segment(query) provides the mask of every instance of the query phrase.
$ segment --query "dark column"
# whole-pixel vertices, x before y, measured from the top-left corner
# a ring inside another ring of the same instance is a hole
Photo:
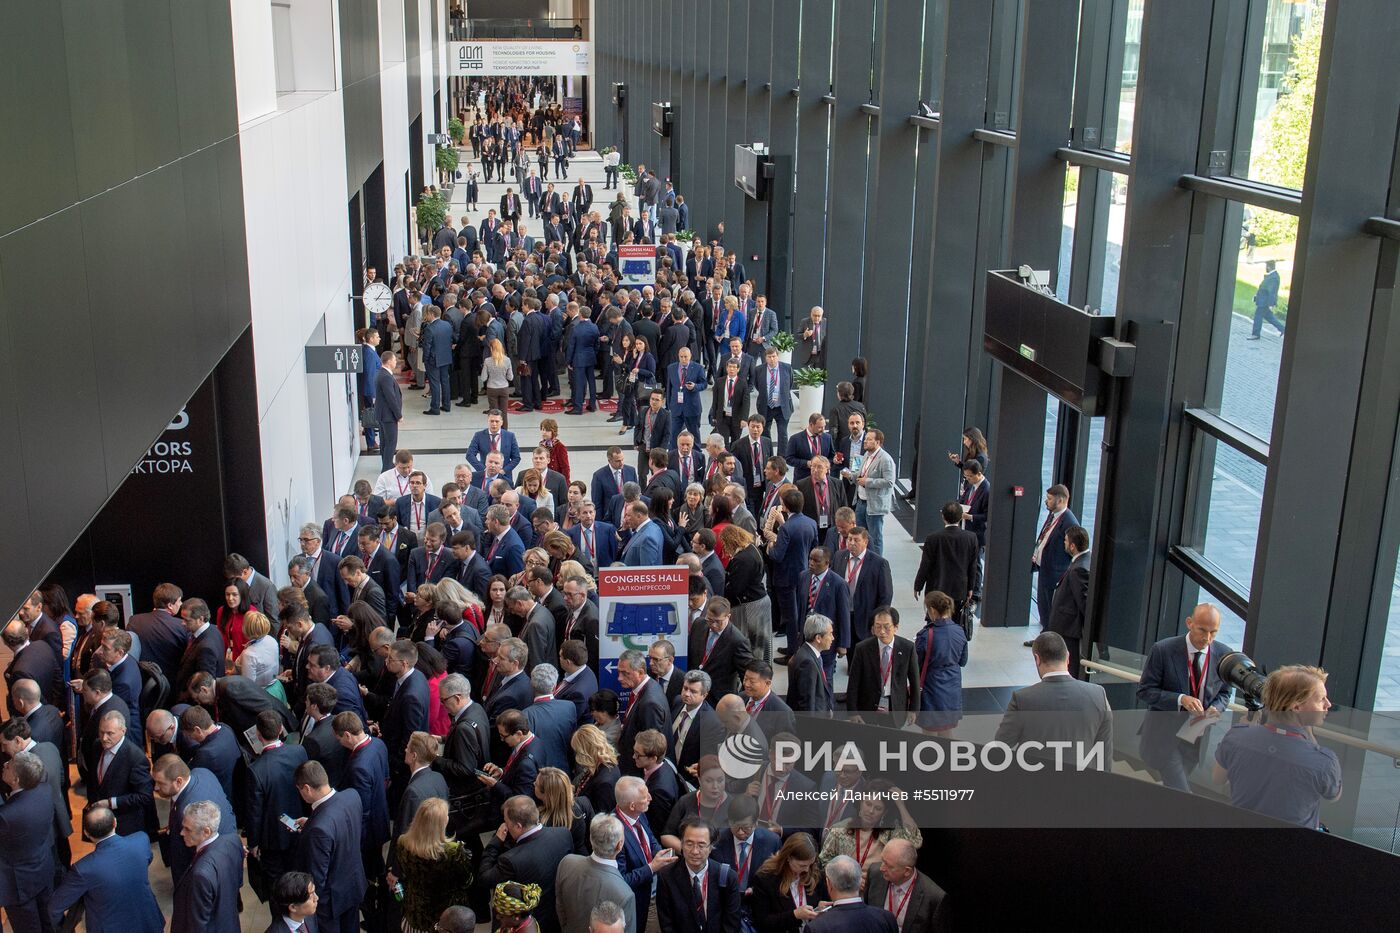
[[[747,111],[745,141],[770,143],[769,92],[766,86],[770,82],[773,29],[773,0],[748,0],[748,72],[745,93]],[[768,276],[769,260],[768,251],[769,215],[774,193],[764,200],[743,199],[744,251],[740,258],[753,285],[755,294],[767,293],[769,286]]]
[[[990,480],[991,492],[985,564],[983,624],[990,626],[1026,626],[1031,607],[1028,541],[1034,541],[1044,498],[1039,487],[1046,396],[1044,390],[996,364],[999,392],[992,437],[997,437],[994,468]],[[1013,488],[1020,488],[1023,494],[1017,495]]]
[[[707,125],[705,131],[708,142],[707,182],[704,199],[699,216],[702,225],[696,228],[708,241],[711,233],[724,218],[728,190],[732,185],[732,148],[727,147],[728,91],[725,75],[729,60],[728,23],[730,13],[728,0],[710,0],[710,28],[706,43],[709,49],[708,94],[709,100]]]
[[[831,45],[834,10],[830,4],[803,3],[800,30],[801,54],[798,107],[798,134],[795,170],[798,176],[793,218],[792,297],[790,307],[778,306],[777,311],[785,316],[792,307],[806,307],[823,303],[826,250],[830,109],[822,99],[831,87]]]
[[[904,391],[910,305],[910,257],[914,226],[914,189],[918,130],[906,118],[917,110],[923,35],[923,12],[921,3],[881,3],[883,47],[878,76],[880,116],[873,121],[872,132],[877,133],[878,162],[871,167],[869,223],[866,234],[866,259],[860,342],[860,354],[881,364],[869,381],[865,406],[875,415],[886,436],[886,448],[897,456],[900,451],[906,426],[912,434],[912,417],[906,418]],[[833,352],[828,358],[830,369],[843,375],[853,353],[839,356]],[[846,308],[833,308],[834,316],[850,314]],[[922,368],[922,358],[916,355],[914,363]],[[808,308],[794,309],[797,315],[805,314]],[[899,464],[907,476],[908,461]],[[910,410],[917,408],[917,400],[911,399]]]
[[[770,250],[768,270],[770,306],[783,312],[792,307],[793,232],[793,173],[797,155],[798,101],[791,93],[798,85],[800,13],[802,5],[800,0],[772,0],[771,80],[769,145],[775,162],[775,180],[770,192]]]
[[[1326,8],[1315,105],[1284,346],[1255,565],[1248,648],[1270,665],[1321,660],[1325,654],[1344,660],[1341,670],[1356,669],[1368,614],[1360,611],[1371,591],[1380,529],[1375,504],[1389,472],[1384,450],[1375,450],[1357,418],[1358,402],[1393,422],[1397,404],[1390,378],[1369,368],[1387,389],[1385,398],[1368,396],[1367,369],[1356,362],[1393,359],[1384,344],[1373,344],[1372,314],[1380,245],[1357,224],[1360,218],[1385,214],[1400,103],[1400,83],[1375,80],[1380,70],[1394,65],[1392,37],[1400,30],[1400,9],[1393,4],[1328,4]],[[1332,456],[1318,456],[1317,439],[1324,436],[1344,441],[1335,449],[1351,452],[1345,484]],[[1394,313],[1390,304],[1375,308],[1383,320]],[[1378,562],[1383,567],[1393,566],[1393,551]],[[1341,684],[1343,703],[1353,684]],[[1384,610],[1371,618],[1384,622]],[[1393,283],[1394,267],[1385,270]]]
[[[858,353],[860,345],[860,314],[864,264],[866,259],[867,175],[871,144],[871,117],[860,108],[870,101],[871,60],[874,30],[875,0],[838,0],[835,26],[834,89],[837,100],[833,108],[832,120],[825,293],[823,306],[831,319],[828,359],[849,359]],[[809,310],[810,306],[794,309],[792,318],[797,321]],[[881,422],[887,434],[891,425]]]
[[[734,147],[738,144],[752,142],[747,137],[745,84],[751,65],[756,71],[760,63],[751,61],[748,55],[747,31],[749,27],[747,15],[749,0],[730,0],[727,35],[724,39],[729,47],[727,68],[722,77],[727,99],[727,117],[724,134],[727,144],[722,162],[716,163],[716,168],[727,166],[725,192],[721,217],[726,227],[725,248],[734,252],[741,261],[745,259],[748,248],[744,227],[745,194],[733,184]]]
[[[936,212],[932,219],[932,255],[914,256],[914,262],[928,265],[930,286],[927,297],[913,296],[925,321],[920,441],[917,522],[918,538],[940,528],[939,509],[957,491],[955,470],[946,460],[946,451],[958,443],[965,421],[973,359],[982,358],[980,322],[973,313],[975,295],[982,291],[975,236],[970,235],[967,218],[978,216],[983,167],[982,146],[971,134],[984,123],[992,7],[983,0],[949,0],[941,105],[941,129],[929,140],[937,159]],[[998,483],[994,468],[992,482]]]

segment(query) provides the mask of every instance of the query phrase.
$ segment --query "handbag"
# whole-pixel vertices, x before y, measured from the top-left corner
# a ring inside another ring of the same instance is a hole
[[[976,617],[973,611],[973,600],[969,599],[963,605],[958,615],[958,621],[965,635],[967,641],[970,643],[973,639],[976,627]]]

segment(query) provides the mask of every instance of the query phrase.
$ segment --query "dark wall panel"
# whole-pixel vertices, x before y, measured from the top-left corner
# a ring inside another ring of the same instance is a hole
[[[172,44],[175,55],[175,82],[178,98],[181,153],[187,153],[233,134],[237,131],[237,105],[233,82],[234,74],[230,4],[212,0],[167,0],[170,12]]]
[[[342,46],[343,100],[347,169],[347,197],[354,196],[383,159],[382,108],[378,46],[379,42],[378,7],[376,0],[339,0]],[[417,66],[419,46],[416,4],[406,3],[405,8],[406,52],[410,89],[415,90],[422,71]],[[422,111],[421,100],[409,93],[409,122]]]

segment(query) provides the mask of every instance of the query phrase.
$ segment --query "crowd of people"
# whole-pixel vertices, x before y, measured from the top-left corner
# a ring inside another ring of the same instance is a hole
[[[496,929],[576,933],[675,931],[930,930],[944,893],[916,867],[923,836],[905,808],[874,799],[803,808],[787,798],[810,781],[772,757],[751,781],[728,778],[715,752],[723,739],[743,735],[764,750],[797,730],[796,717],[847,711],[869,722],[941,732],[956,724],[982,580],[988,501],[988,441],[972,426],[951,459],[959,478],[912,581],[924,615],[913,624],[896,610],[883,521],[893,510],[896,467],[864,405],[867,362],[854,360],[829,412],[795,412],[793,368],[773,344],[779,320],[719,237],[683,253],[674,236],[681,196],[639,166],[640,219],[603,222],[582,179],[567,200],[524,169],[525,204],[548,221],[541,238],[529,237],[513,190],[480,226],[436,230],[433,265],[410,259],[392,272],[393,307],[363,330],[366,443],[381,452],[383,473],[341,497],[324,521],[301,526],[284,587],[231,553],[215,605],[162,582],[146,611],[125,620],[112,602],[49,585],[34,593],[0,635],[15,657],[5,671],[10,717],[0,730],[7,801],[0,808],[0,901],[17,933],[54,928],[81,903],[90,929],[162,930],[165,921],[146,877],[155,846],[174,882],[172,930],[238,931],[245,867],[254,896],[270,905],[274,931],[465,931],[490,918]],[[1017,697],[1091,711],[1085,735],[1112,744],[1104,691],[1078,679],[1088,581],[1089,539],[1055,484],[1032,552],[1043,633],[1030,643],[1042,681]],[[599,687],[598,569],[616,565],[688,567],[689,638],[685,646],[660,638],[616,661],[622,693]],[[1229,691],[1207,663],[1219,613],[1202,606],[1188,623],[1187,647],[1164,641],[1143,675],[1145,703],[1184,714],[1222,708]],[[484,403],[487,418],[449,479],[436,484],[395,441],[403,410],[400,368],[430,393],[429,415]],[[558,420],[545,417],[533,442],[512,432],[509,421],[566,392],[575,416],[613,398],[621,442],[591,476],[574,473]],[[552,124],[521,112],[521,91],[470,136],[477,157],[544,138]],[[618,242],[655,242],[659,259],[656,286],[623,288],[615,255]],[[799,364],[825,366],[828,319],[818,307],[793,326]],[[1194,745],[1171,734],[1156,744],[1168,783],[1185,788]],[[1316,672],[1276,694],[1286,713],[1317,708]],[[849,767],[827,776],[827,789],[889,791],[882,781]],[[76,827],[95,849],[74,863],[69,839]],[[1009,715],[1003,733],[1014,743],[1036,728]],[[555,123],[551,143],[571,153],[578,137]],[[786,667],[786,695],[773,688],[779,667]],[[162,828],[155,799],[170,802]],[[70,788],[87,801],[71,813]]]

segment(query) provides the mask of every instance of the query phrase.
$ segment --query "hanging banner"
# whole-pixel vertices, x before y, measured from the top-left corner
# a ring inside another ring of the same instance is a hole
[[[600,642],[598,679],[600,687],[616,691],[624,705],[630,700],[630,692],[622,688],[618,679],[617,660],[625,650],[634,649],[644,652],[658,639],[666,638],[675,648],[677,670],[687,669],[689,572],[686,567],[668,566],[648,567],[598,568]]]
[[[617,271],[623,284],[630,286],[655,285],[656,246],[651,244],[622,244],[617,247],[619,268]]]
[[[450,75],[457,77],[484,76],[532,76],[589,75],[591,68],[591,45],[588,41],[556,40],[474,40],[450,43]]]

